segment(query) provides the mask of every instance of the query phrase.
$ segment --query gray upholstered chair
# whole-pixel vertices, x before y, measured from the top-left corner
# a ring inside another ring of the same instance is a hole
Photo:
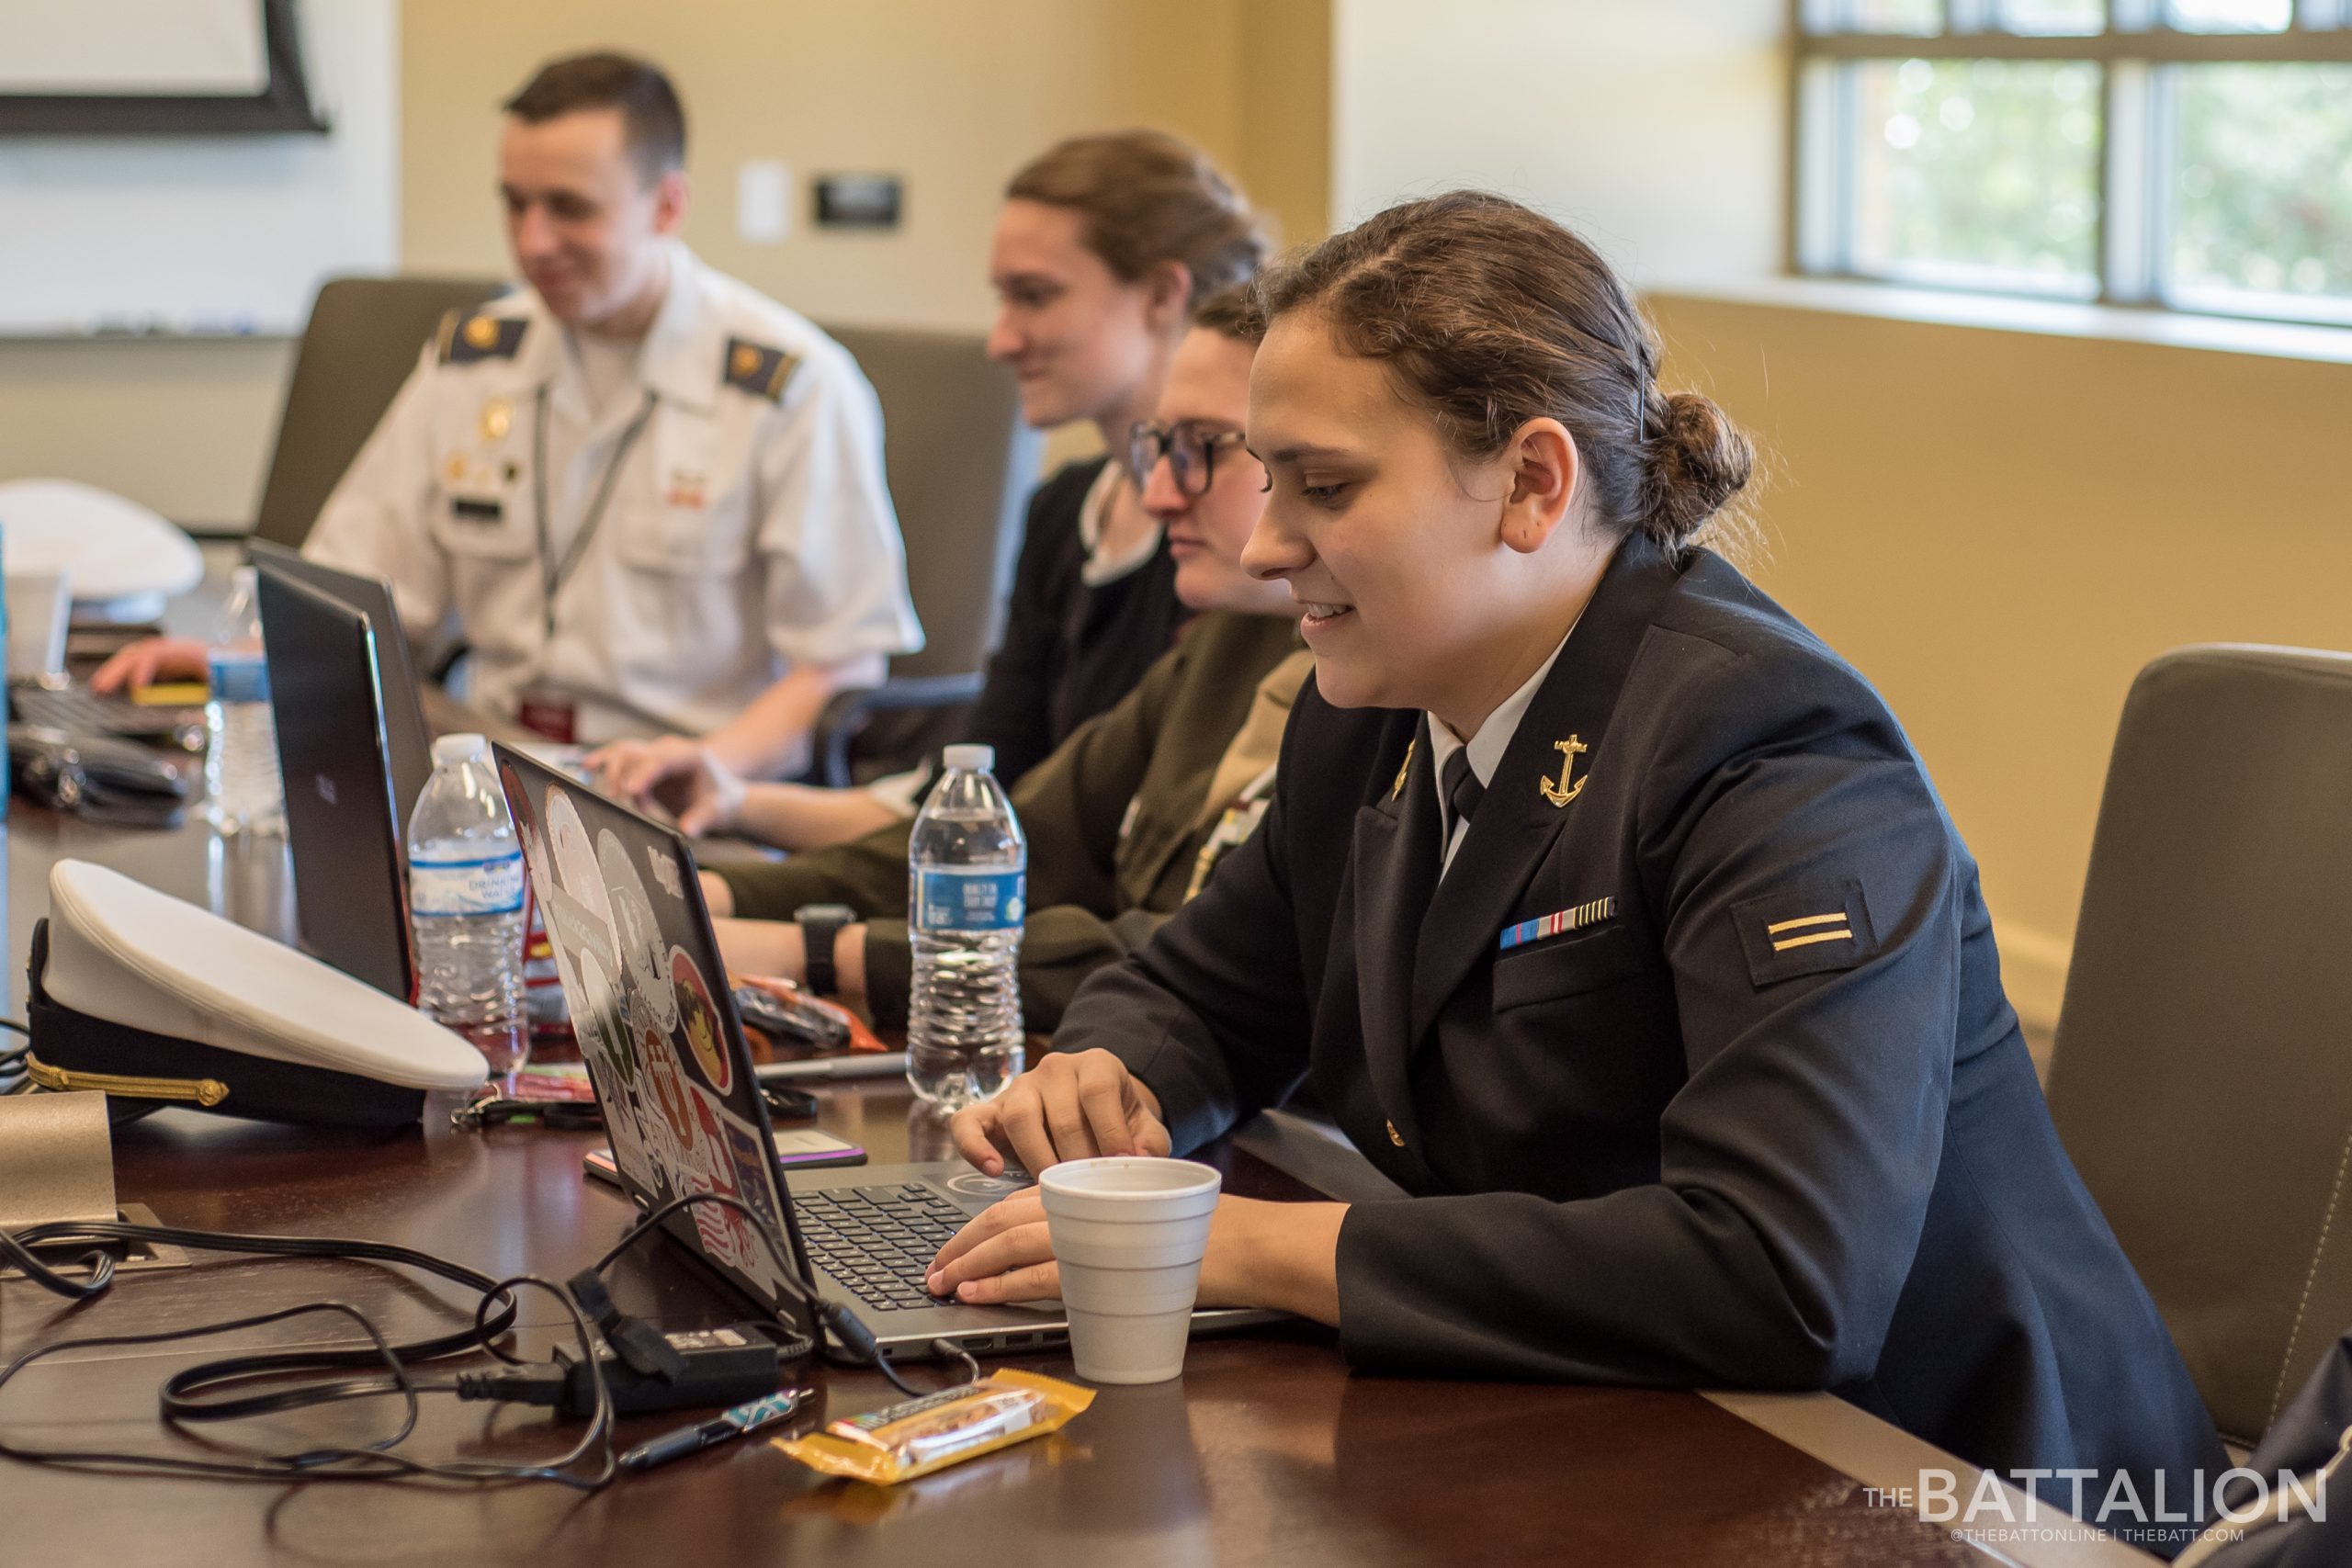
[[[2352,1319],[2352,655],[2248,646],[2201,646],[2171,652],[2143,670],[2127,699],[2107,780],[2053,1054],[2048,1097],[2064,1143],[2156,1301],[2224,1438],[2251,1446]]]
[[[376,426],[447,310],[470,308],[504,291],[508,285],[497,280],[413,277],[349,277],[330,279],[319,289],[300,344],[254,533],[256,536],[299,549],[331,492]]]
[[[875,388],[884,414],[888,480],[905,543],[911,596],[927,638],[922,650],[892,660],[885,687],[836,699],[819,725],[812,778],[834,785],[910,763],[953,735],[954,717],[978,695],[987,658],[995,645],[1023,529],[1025,496],[1035,478],[1041,439],[1023,424],[1012,376],[986,356],[982,336],[966,333],[831,327],[827,330],[853,354]]]

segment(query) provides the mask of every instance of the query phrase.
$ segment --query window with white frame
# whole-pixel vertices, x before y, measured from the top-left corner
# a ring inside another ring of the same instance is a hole
[[[2133,305],[2352,323],[2352,0],[1797,0],[1793,256],[1802,272]]]

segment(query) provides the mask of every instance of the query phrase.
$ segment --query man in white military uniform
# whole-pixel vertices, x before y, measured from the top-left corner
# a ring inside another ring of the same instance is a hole
[[[887,656],[921,646],[883,471],[881,414],[871,389],[848,354],[803,318],[701,265],[674,237],[686,211],[683,116],[668,83],[650,64],[593,54],[549,63],[509,103],[499,165],[513,255],[529,287],[445,326],[326,507],[304,550],[315,559],[390,578],[404,621],[430,627],[453,608],[474,652],[474,698],[556,735],[594,742],[673,730],[696,736],[763,774],[792,770],[804,757],[808,728],[835,690],[879,681]]]
[[[325,564],[386,577],[413,635],[435,630],[453,613],[473,652],[473,700],[558,738],[594,743],[673,731],[699,737],[737,767],[769,777],[803,764],[810,725],[836,690],[877,682],[888,655],[922,646],[883,469],[881,413],[871,388],[847,352],[800,316],[703,265],[675,236],[686,211],[683,113],[669,82],[645,62],[603,53],[551,62],[508,103],[498,164],[511,249],[527,288],[446,322],[320,515],[303,553]]]

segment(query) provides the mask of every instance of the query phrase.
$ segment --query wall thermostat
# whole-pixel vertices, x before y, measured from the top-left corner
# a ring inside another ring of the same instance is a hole
[[[815,182],[815,223],[824,228],[893,229],[899,226],[901,211],[901,180],[892,175],[834,175],[819,176]]]

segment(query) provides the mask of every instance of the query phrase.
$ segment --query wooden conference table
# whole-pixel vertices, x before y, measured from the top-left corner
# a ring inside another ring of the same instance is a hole
[[[1864,1483],[1904,1484],[1922,1462],[1967,1469],[1836,1401],[1351,1376],[1327,1330],[1306,1325],[1194,1342],[1179,1382],[1109,1390],[1063,1432],[889,1491],[819,1477],[758,1440],[724,1446],[583,1495],[545,1484],[463,1491],[376,1483],[209,1482],[106,1476],[0,1461],[0,1562],[57,1568],[91,1564],[1154,1564],[1490,1562],[1910,1564],[2146,1562],[2113,1545],[1990,1551],[1866,1494]],[[501,1275],[527,1269],[559,1280],[593,1261],[632,1219],[627,1201],[579,1173],[598,1135],[521,1127],[456,1133],[445,1100],[429,1102],[424,1123],[389,1135],[282,1127],[166,1110],[114,1134],[118,1194],[174,1225],[394,1240]],[[0,1283],[0,1358],[56,1338],[194,1325],[330,1297],[359,1304],[393,1335],[447,1332],[462,1315],[447,1286],[365,1264],[204,1259],[184,1268],[123,1273],[111,1294],[76,1309],[17,1279]],[[90,858],[268,931],[291,931],[291,891],[280,848],[222,841],[200,828],[142,833],[67,822],[18,800],[6,825],[7,1010],[20,1017],[24,958],[56,858]],[[28,1445],[199,1452],[157,1421],[157,1386],[177,1365],[227,1348],[95,1349],[34,1366],[0,1394],[0,1428]],[[578,1433],[533,1411],[435,1397],[406,1452],[515,1460],[560,1452]],[[821,1088],[820,1124],[888,1161],[944,1154],[944,1135],[899,1081]],[[671,1328],[720,1325],[746,1312],[657,1237],[614,1271],[619,1304]],[[399,1418],[385,1399],[245,1426],[239,1441],[372,1440]],[[833,1416],[896,1397],[871,1371],[811,1370]],[[1280,1197],[1303,1190],[1245,1145],[1217,1151],[1234,1190]],[[523,1346],[540,1353],[563,1332],[552,1302],[525,1297]],[[674,1412],[624,1421],[624,1447],[683,1423]],[[342,1337],[313,1320],[278,1325],[285,1343]],[[1013,1363],[1070,1376],[1066,1354]]]

